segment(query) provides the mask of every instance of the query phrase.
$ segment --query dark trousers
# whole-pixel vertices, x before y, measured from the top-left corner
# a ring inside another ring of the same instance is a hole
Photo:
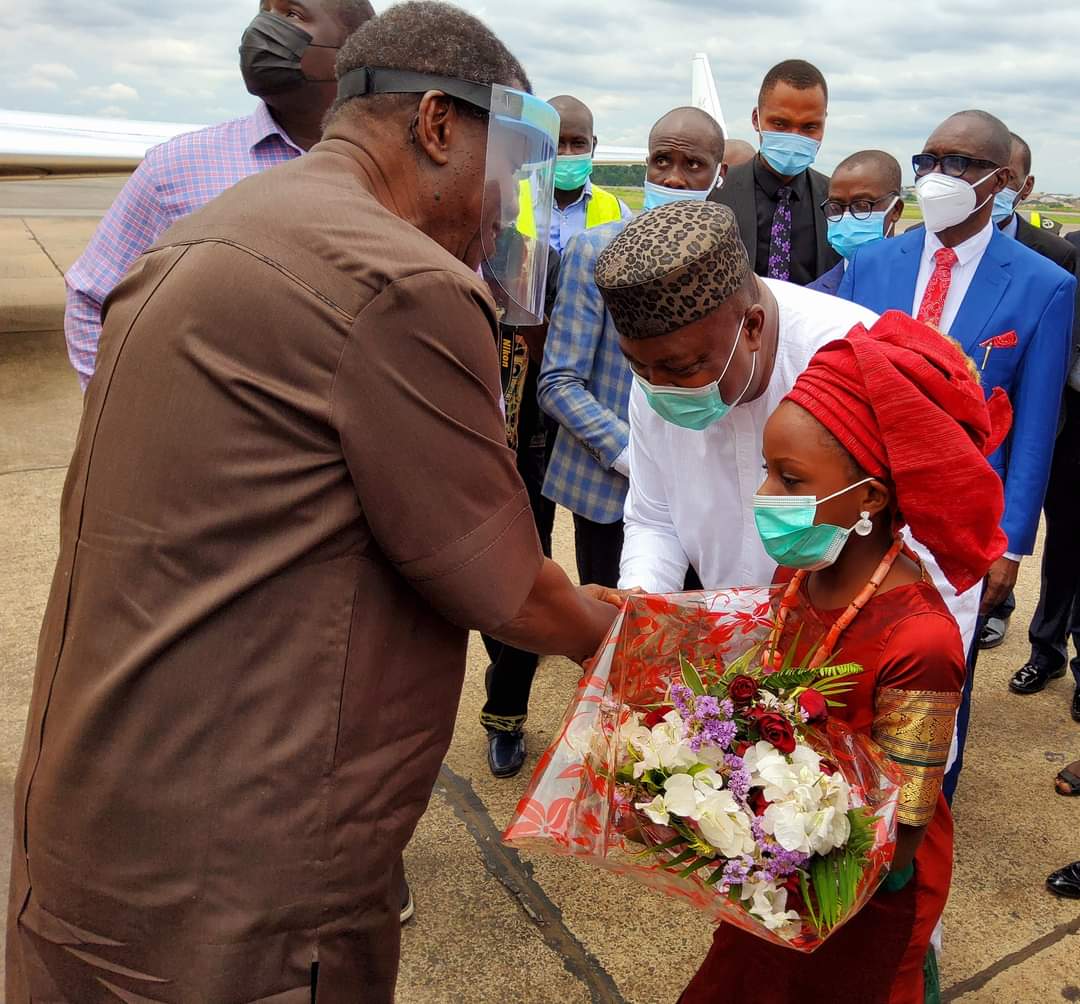
[[[1029,631],[1032,664],[1052,672],[1058,670],[1068,661],[1068,643],[1070,635],[1077,650],[1071,664],[1076,683],[1080,687],[1080,393],[1067,388],[1065,398],[1065,424],[1057,440],[1045,502],[1046,532],[1042,565],[1040,597]]]
[[[1016,607],[1015,592],[1011,589],[1009,593],[989,614],[987,618],[993,617],[1008,621],[1014,612]]]
[[[594,522],[574,513],[575,545],[576,561],[579,579],[582,584],[594,583],[612,588],[617,588],[624,534],[623,520],[608,524]]]
[[[541,413],[536,403],[536,382],[535,367],[530,367],[521,405],[517,454],[517,467],[527,489],[534,518],[544,554],[550,558],[556,504],[542,495],[542,488],[557,429]],[[481,722],[486,728],[513,732],[522,728],[526,719],[531,688],[539,660],[536,654],[520,650],[485,635],[482,638],[490,660],[490,667],[486,675],[487,699],[481,713]]]
[[[951,806],[964,760],[964,752],[970,719],[973,683],[978,654],[978,640],[989,618],[980,616],[977,621],[971,645],[967,654],[967,671],[960,704],[956,717],[957,758],[951,769],[947,773],[943,780],[942,790],[949,805]]]

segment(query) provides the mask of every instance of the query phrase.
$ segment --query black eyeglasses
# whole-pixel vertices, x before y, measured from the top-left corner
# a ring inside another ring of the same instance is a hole
[[[887,193],[876,201],[860,200],[847,204],[835,200],[827,199],[821,203],[821,208],[828,222],[840,222],[846,210],[855,220],[867,220],[874,211],[875,207],[891,197],[895,199],[899,197],[899,193],[894,191]]]
[[[931,172],[940,164],[942,174],[953,177],[961,177],[973,166],[978,168],[992,170],[1001,168],[1002,166],[988,160],[953,154],[941,156],[925,153],[921,153],[913,156],[911,160],[916,178],[921,177]]]

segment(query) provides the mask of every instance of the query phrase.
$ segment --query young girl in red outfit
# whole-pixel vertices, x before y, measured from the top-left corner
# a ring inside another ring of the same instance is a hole
[[[899,536],[905,522],[959,591],[976,585],[1007,545],[998,527],[1003,509],[1002,484],[985,459],[1001,441],[1009,425],[1009,405],[999,391],[987,403],[975,372],[962,349],[937,332],[897,312],[889,312],[869,332],[858,326],[846,338],[823,347],[766,424],[763,447],[767,475],[753,504],[765,548],[779,563],[777,581],[786,582],[784,626],[777,650],[796,643],[802,650],[825,638],[815,660],[839,656],[864,668],[834,713],[853,728],[871,736],[904,773],[896,854],[888,881],[860,913],[810,956],[775,946],[723,923],[718,929],[710,953],[681,998],[682,1004],[785,1004],[832,1001],[845,1004],[917,1004],[938,999],[937,972],[929,939],[946,903],[952,866],[952,820],[940,788],[964,680],[965,662],[958,628],[933,584]],[[797,640],[793,624],[803,625]]]

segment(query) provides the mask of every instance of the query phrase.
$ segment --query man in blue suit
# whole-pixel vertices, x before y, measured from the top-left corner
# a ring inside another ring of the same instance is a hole
[[[979,606],[977,596],[970,597],[971,618],[959,625],[973,654],[974,614],[993,609],[1013,588],[1022,556],[1032,554],[1049,472],[1070,350],[1076,278],[999,230],[991,220],[994,196],[1007,186],[1012,137],[1003,122],[983,111],[965,111],[947,118],[929,137],[922,153],[913,157],[917,197],[927,227],[859,249],[852,257],[837,295],[879,312],[901,308],[957,339],[979,370],[987,394],[999,385],[1007,392],[1014,410],[1013,428],[1007,442],[990,459],[1005,483],[1006,508],[1002,526],[1009,540],[1009,551],[990,569]],[[975,659],[972,653],[966,690],[956,726],[959,756],[945,783],[950,799],[962,760]]]
[[[892,155],[880,150],[863,150],[850,155],[837,166],[829,180],[828,196],[821,207],[827,222],[828,241],[841,259],[834,267],[809,284],[808,288],[836,296],[845,273],[848,260],[858,248],[891,236],[903,213],[904,205],[901,196],[902,173],[900,165]]]

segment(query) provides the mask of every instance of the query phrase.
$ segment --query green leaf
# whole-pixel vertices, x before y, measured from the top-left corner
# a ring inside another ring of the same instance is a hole
[[[714,863],[715,859],[706,857],[702,857],[692,864],[680,872],[678,877],[682,878],[686,878],[707,865]]]
[[[723,877],[723,867],[721,864],[713,871],[705,881],[705,884],[712,886],[716,885]]]
[[[675,848],[685,843],[685,839],[680,835],[663,843],[646,847],[642,850],[635,853],[641,856],[646,856],[658,853]]]
[[[706,693],[705,688],[698,673],[691,663],[680,653],[680,662],[684,684],[697,696],[702,696]]]
[[[669,870],[676,869],[692,859],[698,856],[696,851],[692,848],[688,848],[671,860],[663,863],[663,867]]]

